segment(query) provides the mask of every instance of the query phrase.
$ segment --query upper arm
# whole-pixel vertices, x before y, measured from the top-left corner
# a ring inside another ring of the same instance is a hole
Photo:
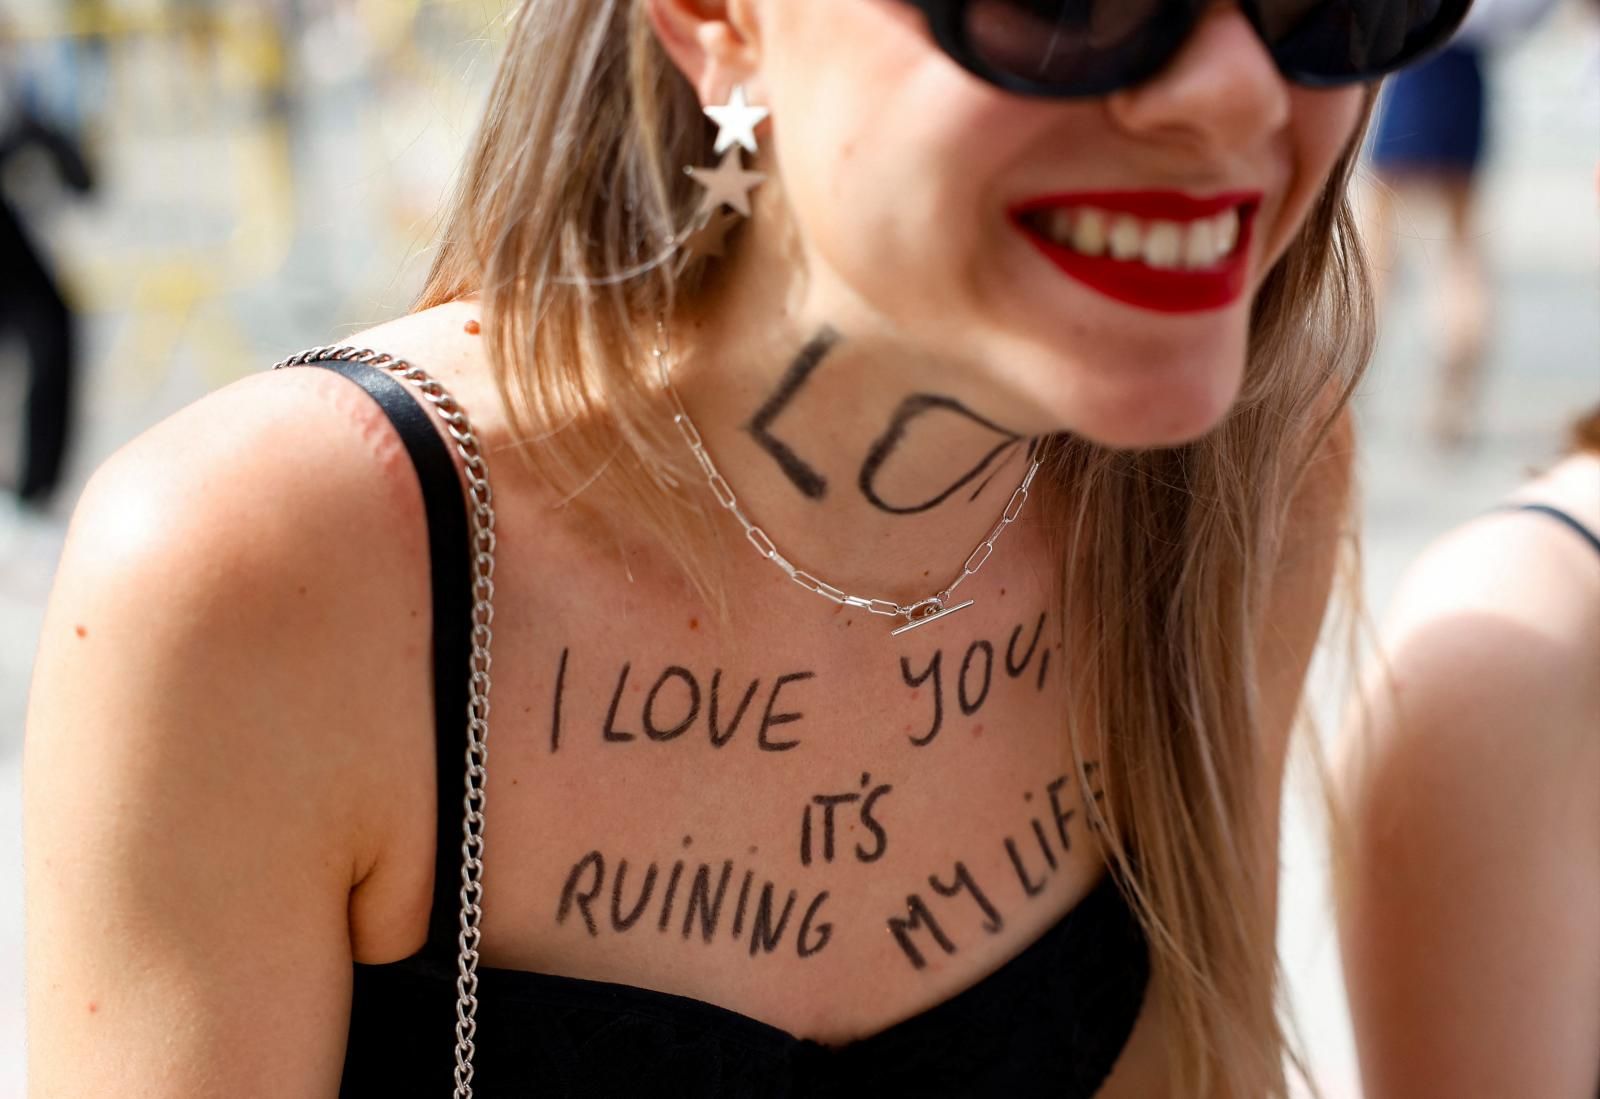
[[[350,892],[376,858],[370,792],[372,698],[393,686],[375,637],[406,637],[406,608],[427,597],[402,588],[421,508],[398,477],[404,459],[348,381],[292,376],[255,376],[205,400],[125,448],[96,473],[75,514],[44,624],[29,702],[23,780],[31,1090],[39,1095],[314,1095],[336,1089],[347,1024],[352,955],[347,914]]]
[[[1498,540],[1518,537],[1507,529],[1460,535],[1425,555],[1406,586],[1386,645],[1387,668],[1367,688],[1363,718],[1348,734],[1341,780],[1348,811],[1339,909],[1346,973],[1367,1093],[1375,1099],[1485,1094],[1592,1098],[1600,1081],[1600,737],[1600,706],[1594,678],[1600,630],[1580,626],[1581,605],[1597,593],[1548,583],[1552,571]]]

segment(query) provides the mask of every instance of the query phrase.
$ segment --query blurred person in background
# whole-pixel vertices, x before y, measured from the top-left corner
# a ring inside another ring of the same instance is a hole
[[[1379,302],[1385,299],[1400,240],[1408,236],[1398,223],[1410,224],[1419,213],[1442,212],[1446,229],[1443,251],[1420,257],[1438,376],[1428,417],[1429,432],[1437,445],[1450,449],[1467,441],[1475,431],[1487,334],[1493,318],[1493,299],[1476,220],[1479,179],[1488,144],[1491,88],[1485,73],[1489,53],[1512,44],[1545,17],[1559,0],[1477,0],[1464,25],[1446,49],[1395,75],[1384,88],[1373,129],[1369,155],[1378,185],[1369,190],[1365,237],[1371,247]]]
[[[1377,660],[1344,736],[1335,814],[1336,895],[1346,982],[1366,1099],[1452,1099],[1465,1095],[1590,1099],[1600,1092],[1600,405],[1573,426],[1566,455],[1493,507],[1439,539],[1412,564],[1389,608]]]
[[[34,666],[24,763],[31,1077],[41,1095],[105,1094],[135,1078],[169,1094],[411,1094],[471,1082],[484,1095],[1050,1095],[1056,1099],[1264,1099],[1288,1094],[1276,943],[1282,767],[1350,506],[1350,398],[1372,349],[1366,274],[1346,194],[1377,80],[1453,32],[1466,4],[1356,3],[1372,38],[1350,39],[1347,1],[1150,6],[1070,0],[535,0],[509,15],[509,41],[428,282],[412,314],[350,339],[417,365],[393,372],[322,349],[210,395],[133,441],[97,471],[74,517]],[[485,756],[492,631],[496,764]],[[460,466],[435,428],[448,415]]]
[[[29,381],[21,422],[21,474],[15,492],[29,506],[45,507],[58,488],[71,439],[78,352],[75,318],[44,253],[29,233],[21,211],[0,186],[0,334],[18,337],[23,346]],[[69,190],[84,195],[93,185],[84,155],[71,136],[34,114],[30,99],[13,82],[0,83],[0,184],[8,171],[29,152],[43,155],[26,161],[29,167],[45,166]]]
[[[1600,1090],[1600,407],[1576,428],[1572,452],[1506,501],[1441,538],[1414,563],[1388,613],[1379,667],[1370,678],[1362,713],[1348,732],[1342,779],[1344,836],[1339,865],[1341,937],[1354,1026],[1367,1099],[1455,1099],[1462,1096],[1536,1096],[1540,1099],[1592,1099]]]

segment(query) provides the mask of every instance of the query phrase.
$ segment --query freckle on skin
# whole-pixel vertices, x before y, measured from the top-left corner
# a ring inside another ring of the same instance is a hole
[[[77,625],[75,629],[76,636],[80,638],[85,638],[88,632],[85,626],[81,625]]]
[[[984,730],[984,725],[980,723],[974,725],[971,730],[973,738],[981,738]]]
[[[689,628],[692,630],[698,630],[699,626],[698,618],[691,618],[689,621]]]
[[[684,835],[682,843],[682,847],[686,848],[690,847],[692,843],[692,836],[688,835]]]
[[[469,335],[476,336],[480,334],[481,328],[479,321],[475,319],[471,319],[466,322],[464,326],[464,331]]]
[[[307,586],[303,585],[298,587],[298,594],[303,596],[307,594],[308,590]]]

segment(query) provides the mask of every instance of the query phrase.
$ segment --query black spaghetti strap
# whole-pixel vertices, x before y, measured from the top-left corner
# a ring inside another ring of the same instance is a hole
[[[1532,512],[1547,516],[1564,524],[1586,541],[1596,553],[1600,555],[1600,536],[1567,512],[1549,505],[1536,503],[1508,504],[1493,510],[1501,512]]]
[[[436,755],[437,817],[435,876],[427,942],[422,954],[454,966],[458,950],[463,799],[466,762],[472,621],[472,580],[466,500],[459,471],[431,417],[405,385],[381,369],[357,363],[321,359],[304,365],[327,368],[362,386],[396,427],[417,472],[427,518],[433,613],[433,672]]]

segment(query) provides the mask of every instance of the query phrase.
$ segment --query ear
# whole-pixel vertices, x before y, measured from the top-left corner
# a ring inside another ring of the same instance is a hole
[[[695,89],[702,105],[718,105],[726,101],[732,89],[741,83],[750,88],[752,101],[761,102],[756,90],[759,52],[753,4],[750,0],[644,0],[648,20],[669,56]]]

